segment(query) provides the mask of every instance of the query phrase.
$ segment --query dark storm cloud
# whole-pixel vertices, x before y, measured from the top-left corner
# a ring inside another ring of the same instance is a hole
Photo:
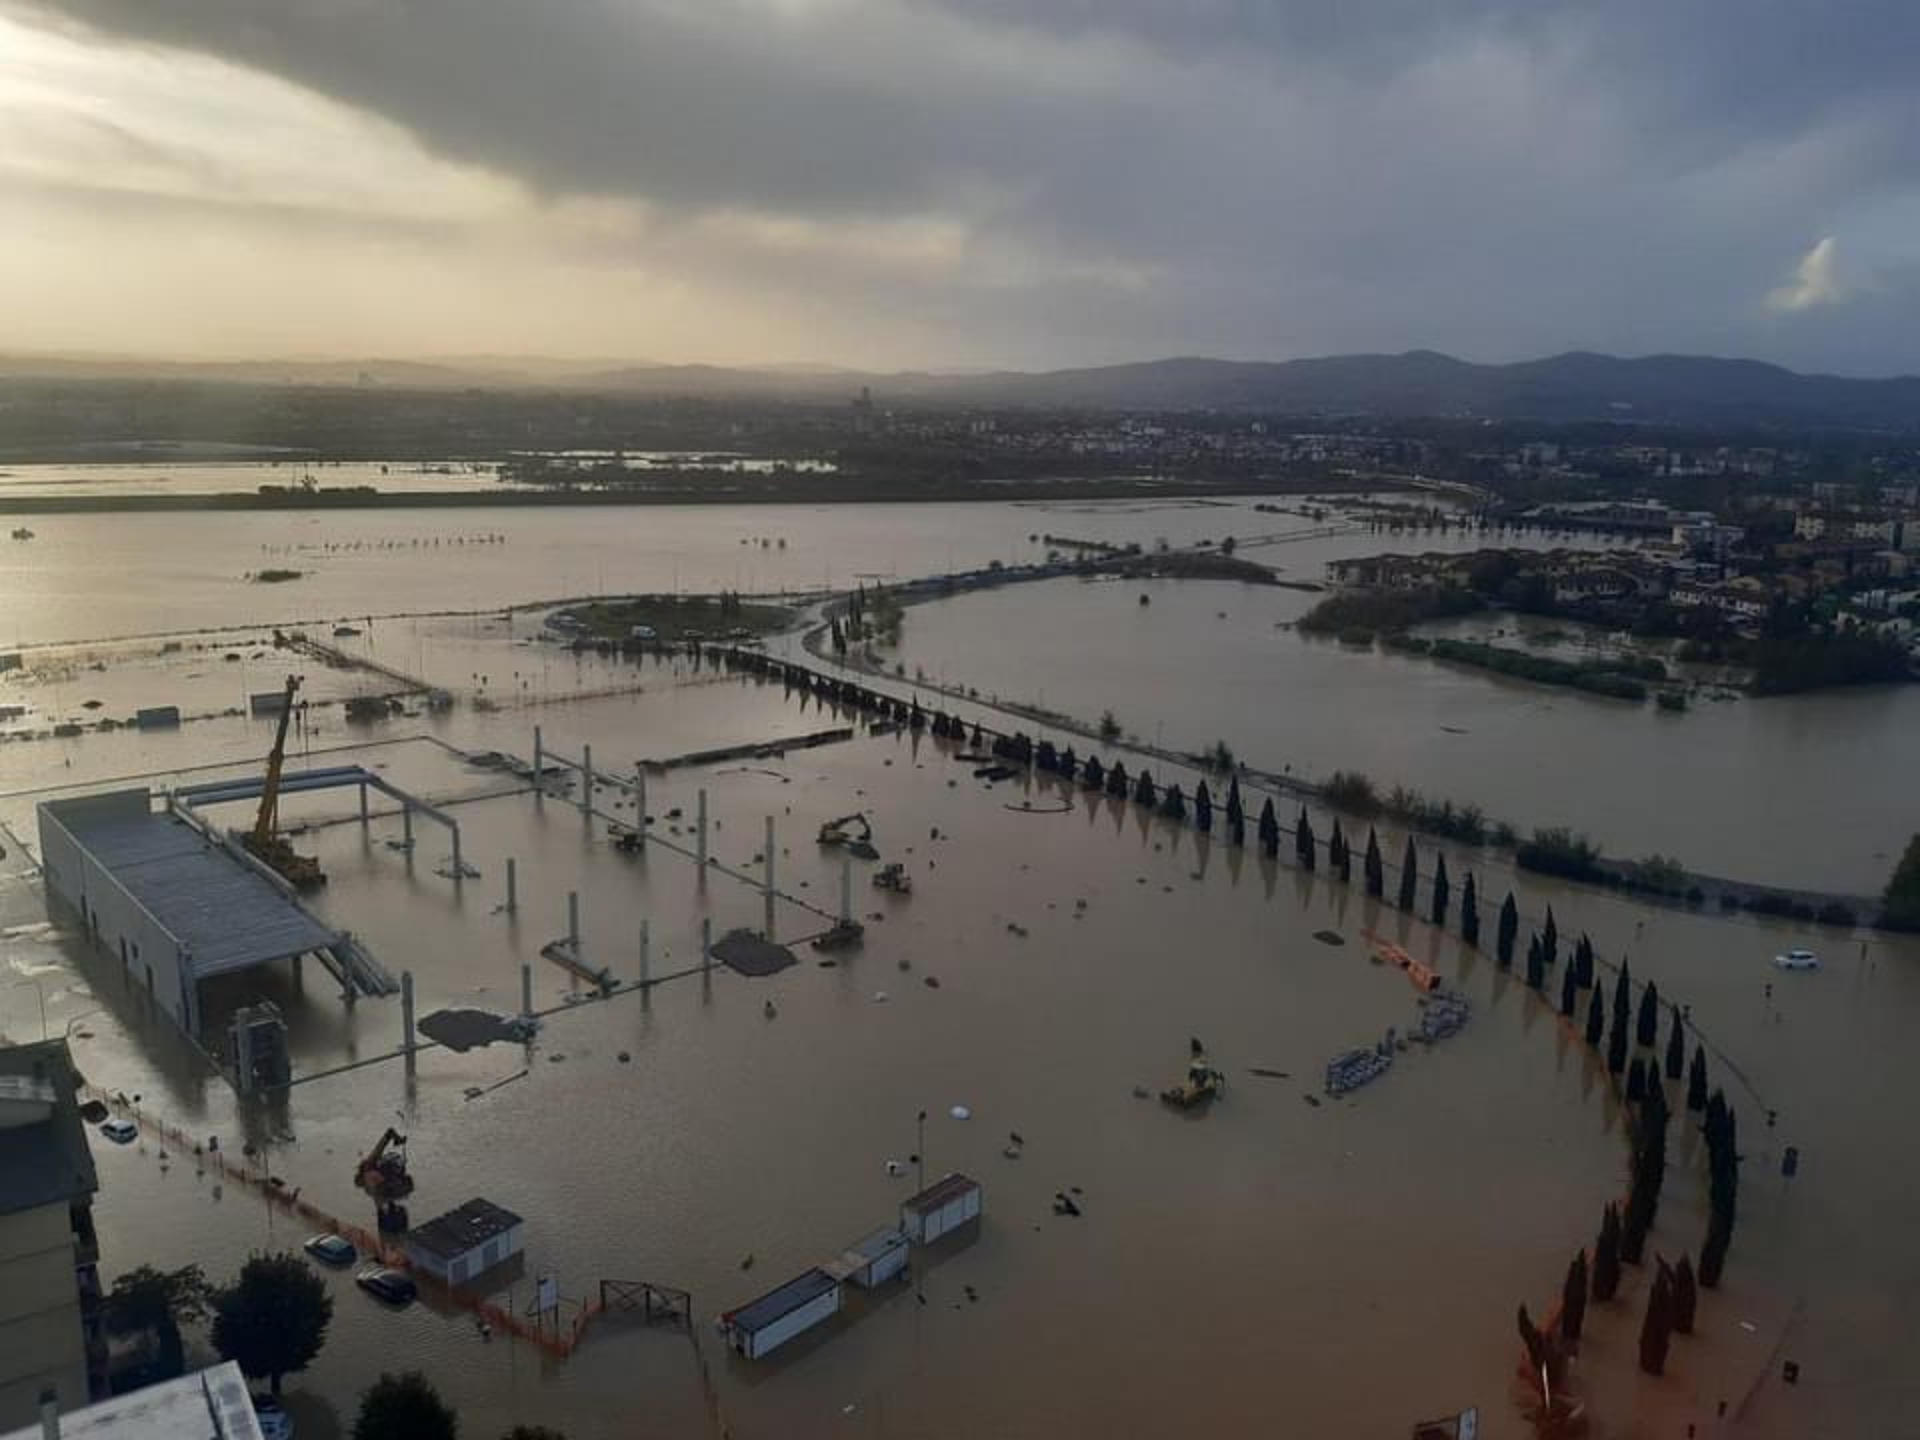
[[[1754,350],[1791,361],[1859,369],[1916,365],[1911,255],[1892,257],[1878,281],[1834,293],[1874,293],[1875,313],[1851,331],[1828,313],[1770,314],[1764,299],[1828,235],[1841,272],[1884,242],[1920,171],[1920,101],[1905,71],[1920,48],[1920,6],[1887,0],[1821,6],[1804,0],[1457,0],[1187,0],[957,0],[917,7],[835,0],[171,0],[63,0],[58,12],[111,36],[195,49],[274,73],[402,125],[438,153],[515,175],[542,192],[639,198],[669,225],[724,211],[821,221],[958,216],[970,238],[943,275],[809,261],[805,256],[735,257],[757,285],[789,284],[871,304],[967,354],[1062,360],[1186,348],[1260,353],[1427,344],[1491,357],[1567,347]],[[1028,286],[982,258],[1034,255]]]

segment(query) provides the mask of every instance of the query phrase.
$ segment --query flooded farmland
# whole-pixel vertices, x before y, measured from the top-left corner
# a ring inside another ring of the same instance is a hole
[[[1037,772],[989,781],[964,742],[872,729],[864,716],[711,664],[574,655],[544,639],[539,615],[382,619],[338,646],[456,693],[454,707],[350,728],[334,707],[308,713],[295,761],[364,765],[458,818],[470,879],[443,875],[448,837],[416,816],[411,850],[390,800],[363,825],[351,790],[287,797],[282,817],[331,877],[314,908],[414,982],[418,1010],[518,1011],[524,964],[545,1018],[535,1041],[387,1060],[404,1038],[396,1001],[342,1002],[318,967],[258,977],[287,1014],[298,1076],[283,1105],[244,1109],[66,916],[48,930],[30,860],[36,801],[83,786],[257,773],[270,731],[240,700],[280,677],[268,621],[501,605],[601,590],[793,589],[1034,558],[1038,531],[1175,544],[1285,523],[1241,508],[963,507],[639,514],[514,516],[509,544],[448,556],[321,548],[305,595],[238,581],[285,519],[199,515],[203,544],[113,553],[147,601],[71,592],[56,562],[22,558],[20,645],[191,630],[178,652],[127,640],[37,690],[50,714],[159,698],[210,717],[161,734],[126,730],[0,746],[6,882],[0,1027],[13,1040],[68,1028],[87,1079],[190,1133],[254,1142],[261,1168],[322,1211],[371,1227],[351,1164],[389,1122],[408,1134],[419,1218],[482,1194],[528,1218],[527,1256],[501,1301],[523,1310],[538,1274],[555,1275],[570,1318],[611,1279],[690,1290],[696,1336],[597,1317],[565,1360],[435,1303],[390,1313],[339,1278],[329,1345],[292,1388],[305,1436],[345,1433],[333,1404],[404,1356],[465,1412],[596,1436],[1178,1433],[1202,1412],[1224,1433],[1402,1434],[1413,1420],[1477,1404],[1488,1436],[1528,1433],[1515,1400],[1515,1306],[1545,1313],[1566,1263],[1625,1187],[1623,1117],[1604,1067],[1519,972],[1360,887]],[[1752,800],[1713,787],[1711,756],[1800,758],[1807,784],[1853,785],[1823,735],[1846,723],[1844,708],[1776,728],[1745,702],[1671,718],[1306,641],[1284,628],[1311,596],[1215,583],[1049,581],[912,607],[898,658],[908,673],[1092,717],[1108,707],[1141,739],[1197,749],[1220,737],[1258,765],[1316,773],[1342,764],[1726,872],[1767,879],[1780,853],[1838,885],[1874,889],[1899,811],[1846,793],[1845,813],[1879,815],[1862,838],[1807,834],[1817,810],[1792,773]],[[1487,912],[1512,890],[1528,931],[1547,915],[1684,1006],[1742,1120],[1743,1206],[1726,1279],[1658,1382],[1632,1368],[1643,1274],[1592,1317],[1582,1376],[1600,1435],[1711,1433],[1720,1402],[1753,1435],[1897,1433],[1908,1330],[1897,1318],[1915,1256],[1897,1210],[1919,1162],[1893,1136],[1915,1066],[1901,1038],[1920,1004],[1916,946],[1666,910],[1513,873],[1496,854],[1451,848],[1455,884],[1474,874]],[[916,1275],[758,1364],[728,1356],[713,1320],[887,1222],[915,1185],[922,1110],[926,1175],[962,1170],[985,1187],[982,1223],[915,1261]],[[160,1143],[151,1126],[138,1144],[100,1154],[102,1262],[236,1266],[251,1251],[302,1239],[300,1220]],[[592,814],[468,757],[494,750],[531,759],[536,724],[548,749],[624,778],[642,761],[850,726],[845,742],[659,771],[647,785],[656,843],[637,857],[611,843],[631,797],[604,783]],[[1467,1029],[1340,1100],[1321,1094],[1326,1061],[1415,1024],[1419,997],[1372,942],[1402,946],[1472,1003]],[[839,907],[842,853],[815,843],[822,823],[859,810],[913,887],[900,896],[854,873],[865,942],[827,967],[807,944]],[[777,827],[775,932],[800,963],[765,980],[698,968],[702,929],[759,928],[765,819]],[[1654,1249],[1697,1249],[1705,1215],[1699,1137],[1678,1125]],[[1152,1098],[1183,1075],[1194,1038],[1228,1077],[1222,1100],[1196,1115]],[[539,953],[567,929],[567,893],[579,895],[583,956],[618,982],[606,998]],[[1361,534],[1273,549],[1290,576],[1389,542]],[[1861,720],[1844,763],[1899,773],[1894,720]],[[327,516],[318,545],[366,544],[409,516]],[[1821,973],[1783,976],[1770,956],[1801,942],[1822,949]],[[374,682],[303,661],[318,700]],[[688,855],[701,790],[714,821],[705,871]],[[1005,714],[954,701],[963,719],[1011,729]],[[1779,847],[1754,837],[1768,812],[1788,819]],[[1801,1385],[1779,1383],[1780,1355],[1803,1364]],[[217,1015],[249,991],[210,986]],[[1630,788],[1635,753],[1660,790]],[[75,560],[108,539],[65,538]]]

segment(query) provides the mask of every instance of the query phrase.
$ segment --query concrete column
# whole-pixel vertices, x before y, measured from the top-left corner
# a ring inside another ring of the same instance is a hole
[[[533,763],[534,793],[537,807],[543,805],[543,790],[544,751],[542,729],[537,724],[534,729]]]
[[[650,986],[650,933],[648,920],[643,918],[640,925],[639,940],[639,980],[643,990]]]
[[[708,855],[708,812],[707,791],[702,787],[697,793],[697,863],[701,868],[700,872],[703,884]]]
[[[416,1045],[413,977],[410,971],[402,971],[400,979],[403,1028],[403,1047],[410,1065]]]
[[[770,942],[774,941],[776,900],[775,875],[775,819],[770,814],[765,821],[765,847],[764,852],[765,872],[764,921],[764,936]]]
[[[701,935],[701,956],[703,977],[711,974],[711,933],[712,923],[710,917],[703,917]]]
[[[646,776],[644,767],[637,767],[635,774],[634,796],[636,813],[634,825],[640,852],[644,854],[646,846],[647,807]]]
[[[852,874],[851,857],[843,856],[841,883],[840,923],[849,926],[853,920],[851,900],[852,890]]]
[[[413,838],[413,812],[411,803],[403,802],[403,833],[405,840],[411,842]]]
[[[364,829],[369,823],[370,817],[368,794],[368,787],[364,781],[359,784],[359,799],[360,821]]]
[[[528,963],[523,963],[521,969],[522,1009],[522,1016],[531,1016],[533,1012],[532,985],[532,966]]]
[[[506,893],[505,909],[508,914],[517,913],[517,886],[516,861],[512,856],[506,859]]]
[[[594,777],[591,746],[583,744],[581,806],[583,820],[590,824],[591,818]]]
[[[457,822],[451,826],[452,852],[452,867],[456,888],[463,882],[464,874],[459,826]]]
[[[571,954],[577,962],[580,958],[579,900],[578,891],[569,891],[567,899],[568,917],[568,938]]]

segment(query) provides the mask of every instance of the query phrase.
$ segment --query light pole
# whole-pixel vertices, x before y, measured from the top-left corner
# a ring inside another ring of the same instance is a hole
[[[922,1109],[918,1112],[916,1149],[913,1158],[916,1164],[918,1189],[924,1192],[924,1128],[927,1117],[926,1109]]]
[[[35,989],[39,1004],[39,1010],[43,1042],[48,1038],[46,1012],[44,992],[37,980],[30,978],[25,978],[12,983],[8,988],[13,989],[23,986],[30,986]]]

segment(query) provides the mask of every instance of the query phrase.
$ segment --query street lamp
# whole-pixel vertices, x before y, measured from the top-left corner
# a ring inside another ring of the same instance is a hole
[[[922,1108],[918,1113],[916,1150],[912,1158],[916,1164],[918,1189],[925,1191],[924,1175],[924,1128],[928,1112]]]
[[[8,988],[12,989],[24,986],[31,986],[35,989],[39,1004],[39,1009],[43,1042],[48,1038],[45,999],[44,992],[37,980],[30,978],[25,978],[12,983]]]

